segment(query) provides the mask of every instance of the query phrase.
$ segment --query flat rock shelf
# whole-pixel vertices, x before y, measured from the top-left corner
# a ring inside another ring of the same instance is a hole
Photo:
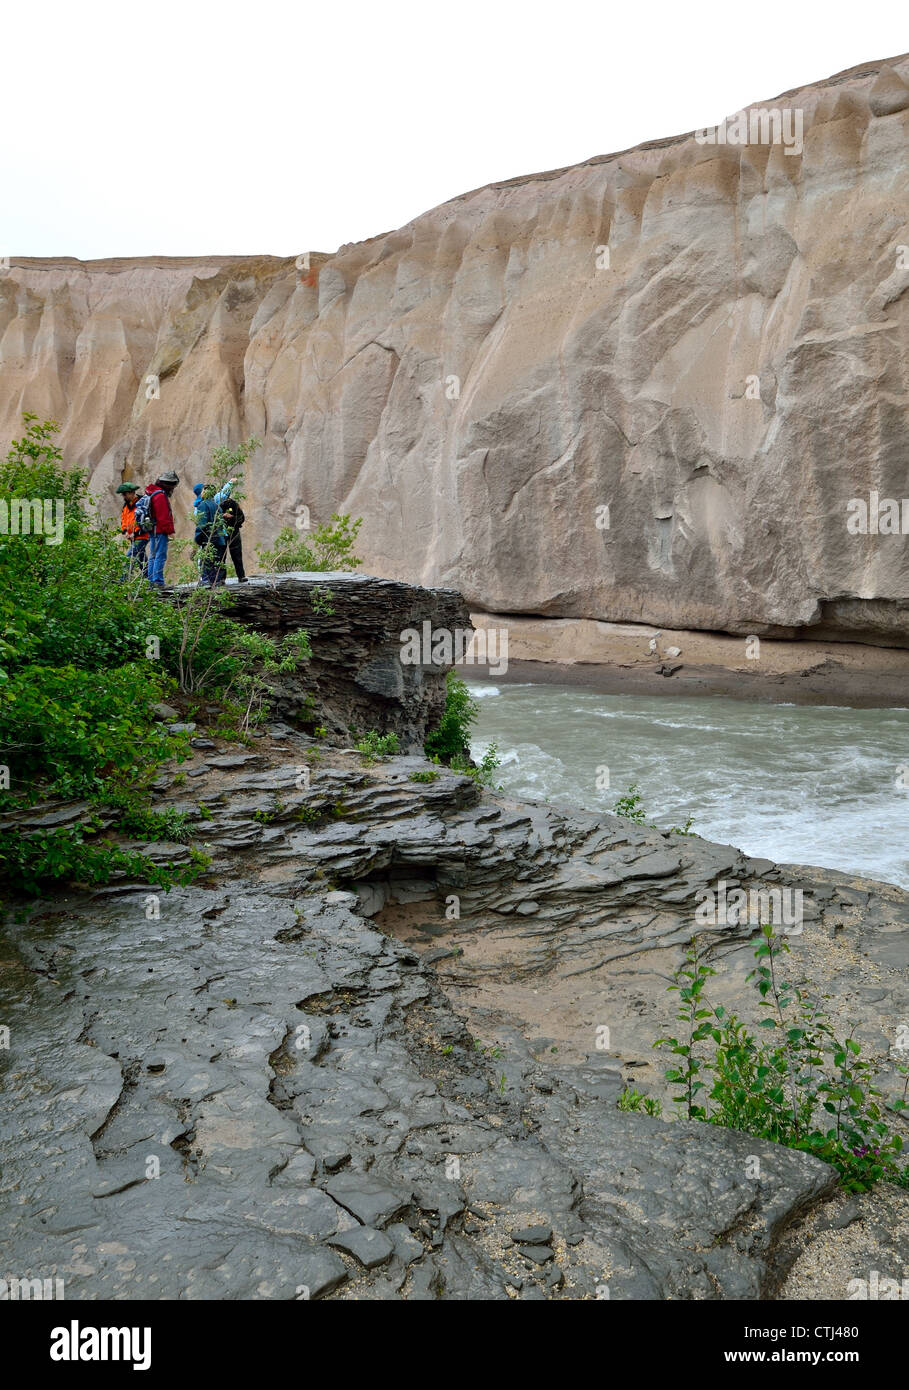
[[[776,1297],[829,1232],[817,1212],[837,1209],[834,1171],[808,1156],[725,1129],[620,1112],[615,1105],[626,1080],[660,1092],[651,1046],[675,1013],[665,986],[691,935],[695,895],[719,877],[747,886],[798,882],[805,890],[806,920],[791,953],[799,972],[881,1044],[908,1015],[909,898],[897,889],[749,859],[733,848],[543,804],[512,802],[442,768],[432,783],[410,780],[427,763],[407,755],[364,767],[359,756],[278,726],[250,752],[212,740],[196,751],[185,782],[162,775],[156,805],[187,810],[212,864],[198,884],[165,893],[123,881],[93,893],[69,892],[7,914],[0,1019],[11,1029],[0,1132],[0,1218],[9,1268],[56,1273],[70,1298],[753,1299]],[[754,931],[720,924],[706,931],[727,997],[743,1004]],[[855,1199],[881,1270],[894,1262],[903,1191]],[[79,817],[81,808],[39,808],[22,817],[22,828]],[[839,1293],[806,1272],[809,1297],[844,1297],[847,1269]],[[186,846],[155,844],[148,852],[178,862]],[[612,1031],[608,1052],[595,1042],[600,1024]],[[309,788],[297,787],[299,766],[312,765]]]

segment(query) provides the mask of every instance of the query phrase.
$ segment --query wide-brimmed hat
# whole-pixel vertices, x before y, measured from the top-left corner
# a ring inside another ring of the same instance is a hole
[[[141,491],[140,485],[132,482],[124,482],[119,485],[115,491],[119,494],[123,494],[131,492],[137,492]]]
[[[161,473],[156,477],[156,483],[179,484],[179,477],[174,471],[171,470]]]

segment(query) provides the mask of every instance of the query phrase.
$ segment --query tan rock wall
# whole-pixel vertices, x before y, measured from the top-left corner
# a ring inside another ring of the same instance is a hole
[[[106,507],[127,459],[145,481],[159,461],[197,482],[212,446],[256,433],[264,442],[246,477],[247,543],[270,540],[304,502],[318,521],[337,509],[364,516],[360,552],[374,574],[458,588],[481,610],[785,636],[816,624],[826,636],[909,642],[909,555],[905,535],[850,535],[846,528],[848,499],[909,496],[909,310],[909,56],[866,66],[766,104],[803,112],[803,147],[704,144],[691,135],[465,194],[384,236],[313,259],[309,276],[287,261],[255,257],[107,262],[17,261],[0,286],[0,444],[14,434],[22,408],[59,418],[68,458],[88,464]],[[160,376],[160,399],[146,400],[147,375]],[[184,526],[191,487],[177,492]]]

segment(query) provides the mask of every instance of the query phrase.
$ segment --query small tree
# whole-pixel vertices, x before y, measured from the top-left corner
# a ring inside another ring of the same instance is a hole
[[[352,521],[349,515],[334,513],[328,523],[317,526],[307,535],[288,526],[280,531],[271,550],[260,548],[257,552],[260,563],[267,573],[345,571],[351,571],[359,567],[362,562],[354,553],[354,547],[362,522],[362,517]]]
[[[261,443],[255,436],[251,436],[246,442],[232,448],[228,446],[217,446],[212,453],[208,479],[218,491],[232,477],[238,480],[232,494],[235,497],[242,497],[244,470],[251,456],[261,447]]]
[[[880,1178],[909,1187],[909,1166],[901,1163],[902,1137],[891,1130],[884,1111],[899,1115],[906,1109],[905,1096],[887,1104],[878,1085],[879,1065],[862,1057],[854,1026],[844,1037],[836,1031],[820,1000],[813,1000],[779,972],[789,947],[768,923],[763,926],[755,955],[758,964],[748,979],[754,982],[763,1013],[758,1032],[751,1033],[741,1019],[720,1005],[710,1006],[704,996],[708,979],[715,974],[695,940],[669,988],[679,993],[678,1020],[686,1025],[681,1035],[658,1039],[654,1047],[667,1047],[680,1060],[665,1072],[666,1079],[678,1088],[673,1098],[687,1119],[706,1121],[812,1153],[838,1170],[843,1187],[854,1192],[868,1191]]]
[[[470,746],[471,725],[477,720],[479,709],[464,682],[452,668],[446,675],[446,701],[439,727],[429,733],[424,743],[424,751],[433,761],[443,763],[485,785],[492,785],[493,775],[501,763],[496,745],[490,744],[477,766],[472,760]]]
[[[479,713],[477,704],[470,694],[465,682],[451,668],[446,675],[446,700],[439,726],[428,734],[424,744],[425,754],[450,764],[453,759],[470,757],[470,730]]]

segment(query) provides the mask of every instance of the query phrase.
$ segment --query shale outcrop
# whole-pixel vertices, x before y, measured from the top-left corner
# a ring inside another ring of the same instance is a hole
[[[197,738],[190,763],[162,774],[158,804],[188,811],[211,865],[199,883],[165,893],[124,881],[92,894],[62,894],[6,918],[0,1016],[7,1028],[0,1192],[7,1264],[24,1273],[64,1278],[67,1298],[772,1298],[801,1250],[795,1225],[834,1192],[834,1172],[811,1157],[727,1130],[622,1113],[615,1106],[625,1083],[659,1089],[649,1047],[675,1013],[665,985],[692,934],[697,895],[723,878],[730,887],[799,882],[807,897],[803,930],[791,940],[795,972],[863,1021],[862,1035],[886,1052],[908,1012],[909,898],[897,890],[747,858],[733,848],[543,804],[518,804],[411,756],[373,764],[275,723],[250,751]],[[741,1003],[754,931],[721,923],[705,932],[729,999]],[[902,1256],[882,1238],[875,1267],[888,1268]],[[157,844],[152,853],[176,862],[187,847]],[[842,1268],[840,1296],[860,1270]]]
[[[306,506],[319,522],[338,509],[363,516],[362,552],[370,570],[393,578],[458,588],[477,611],[652,624],[668,628],[903,644],[909,640],[909,554],[902,529],[877,523],[906,494],[908,224],[903,193],[909,173],[909,55],[852,69],[747,109],[748,143],[687,134],[465,193],[400,229],[328,255],[75,262],[14,257],[0,285],[0,443],[17,433],[23,408],[61,420],[66,458],[86,466],[106,507],[126,470],[145,481],[157,466],[177,467],[186,481],[175,497],[182,525],[212,446],[255,434],[264,441],[247,477],[248,544],[269,541]],[[853,500],[871,510],[865,528],[849,529]]]
[[[280,675],[271,680],[275,713],[298,723],[319,723],[327,733],[350,740],[354,730],[397,734],[403,751],[421,751],[427,733],[439,724],[445,702],[445,678],[455,652],[455,634],[460,634],[458,651],[462,653],[474,633],[463,597],[453,590],[427,589],[356,573],[326,572],[310,574],[285,573],[229,588],[228,616],[278,640],[304,628],[310,635],[314,652],[298,675]],[[190,591],[185,586],[170,591],[171,602],[185,602]],[[431,642],[435,631],[448,635],[448,653]]]

